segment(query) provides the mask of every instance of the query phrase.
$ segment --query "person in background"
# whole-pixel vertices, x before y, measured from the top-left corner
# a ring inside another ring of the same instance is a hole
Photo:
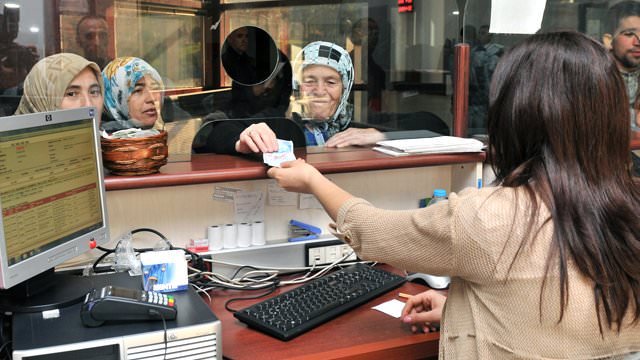
[[[142,59],[134,57],[121,57],[113,60],[105,67],[102,73],[105,86],[105,118],[101,127],[106,131],[110,132],[130,128],[137,128],[146,129],[153,128],[160,129],[164,127],[160,115],[162,103],[162,93],[164,85],[159,73],[150,65]]]
[[[496,185],[480,189],[472,188],[450,194],[449,199],[425,208],[407,211],[382,210],[344,191],[301,159],[268,169],[268,175],[289,191],[314,194],[334,221],[334,232],[352,247],[361,259],[384,262],[409,271],[451,276],[452,280],[443,314],[440,342],[440,359],[499,358],[636,358],[640,353],[640,218],[640,183],[628,172],[630,126],[625,85],[604,46],[587,36],[573,31],[532,35],[505,54],[495,70],[491,87],[488,128],[489,141],[488,160],[496,175]],[[411,301],[403,311],[403,321],[410,320],[420,301]],[[416,321],[416,329],[424,324]]]
[[[373,53],[378,43],[379,31],[378,25],[373,18],[362,18],[354,23],[351,32],[351,40],[355,46],[359,46],[366,49],[366,54],[362,54],[361,61],[365,61],[367,77],[366,81],[367,87],[367,101],[368,107],[371,111],[380,112],[382,109],[382,93],[385,87],[386,76],[383,68],[375,60]],[[359,59],[355,59],[356,52],[352,51],[350,55],[356,64]]]
[[[628,97],[630,113],[630,126],[633,131],[640,131],[640,112],[637,111],[640,106],[639,76],[640,78],[640,2],[636,1],[623,1],[614,5],[608,10],[606,26],[608,32],[603,35],[603,42],[605,46],[611,53],[618,69],[620,72],[625,83]],[[632,162],[632,168],[635,175],[640,177],[640,158],[635,153],[631,152]]]
[[[15,114],[23,114],[92,106],[96,108],[96,116],[100,121],[103,107],[103,84],[99,66],[78,55],[69,53],[59,53],[45,58],[37,62],[25,78],[24,85],[24,93]]]
[[[491,78],[499,60],[504,52],[504,46],[491,41],[493,36],[489,31],[489,25],[483,25],[478,28],[477,40],[475,45],[471,49],[471,62],[469,86],[469,106],[468,113],[469,124],[468,126],[470,135],[479,133],[486,134],[489,90]]]
[[[623,77],[627,89],[630,111],[630,121],[632,130],[636,131],[640,130],[635,103],[640,94],[639,89],[640,63],[640,2],[636,1],[623,1],[614,5],[608,10],[606,26],[608,32],[603,35],[603,42],[605,46],[611,53],[618,69]]]
[[[108,24],[105,18],[101,16],[92,15],[88,15],[81,18],[77,24],[76,29],[76,42],[83,50],[85,58],[96,63],[101,69],[104,68],[109,61],[108,52],[108,43],[109,37],[108,28]]]
[[[241,27],[231,32],[226,39],[221,58],[222,63],[227,74],[235,81],[244,85],[251,85],[259,82],[256,67],[256,60],[247,53],[249,49],[249,27]]]

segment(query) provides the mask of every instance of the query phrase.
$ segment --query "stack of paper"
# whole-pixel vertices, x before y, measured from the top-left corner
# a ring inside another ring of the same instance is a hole
[[[381,141],[372,149],[394,156],[401,156],[419,154],[461,153],[466,152],[479,152],[483,150],[485,146],[481,141],[470,138],[464,138],[448,136],[440,136],[438,137]]]

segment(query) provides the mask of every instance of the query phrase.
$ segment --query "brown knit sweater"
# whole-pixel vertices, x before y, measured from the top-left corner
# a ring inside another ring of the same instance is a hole
[[[344,203],[338,213],[337,226],[345,241],[349,242],[362,259],[381,261],[406,270],[453,277],[444,313],[440,341],[440,359],[491,359],[624,358],[623,354],[640,351],[640,324],[631,325],[627,320],[619,333],[609,330],[605,323],[603,337],[599,331],[593,295],[592,283],[583,277],[572,262],[568,263],[569,279],[569,300],[563,319],[559,323],[560,305],[557,271],[552,270],[543,294],[541,289],[552,233],[552,223],[542,224],[550,213],[543,207],[532,229],[527,228],[531,204],[523,191],[510,188],[493,187],[481,189],[467,189],[457,194],[451,193],[448,201],[419,210],[397,211],[377,209],[363,199],[353,198]],[[517,248],[526,236],[534,236],[513,261]]]

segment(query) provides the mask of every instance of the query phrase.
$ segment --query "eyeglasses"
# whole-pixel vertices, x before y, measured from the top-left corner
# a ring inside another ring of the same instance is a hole
[[[629,29],[627,30],[623,30],[615,34],[617,35],[614,36],[622,36],[628,38],[635,38],[636,41],[640,42],[640,30],[634,30]]]

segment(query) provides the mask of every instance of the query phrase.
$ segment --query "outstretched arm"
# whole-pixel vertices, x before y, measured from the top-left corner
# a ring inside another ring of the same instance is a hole
[[[342,189],[324,176],[316,169],[301,159],[290,162],[281,163],[282,168],[271,168],[268,172],[268,176],[277,180],[280,186],[286,190],[291,192],[310,193],[316,196],[330,217],[335,221],[339,210],[342,204],[353,196]]]

